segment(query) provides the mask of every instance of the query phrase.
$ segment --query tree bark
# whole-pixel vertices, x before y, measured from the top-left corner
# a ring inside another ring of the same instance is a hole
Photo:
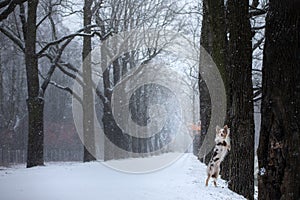
[[[95,148],[94,117],[94,97],[92,83],[92,73],[91,54],[92,46],[91,41],[91,37],[83,37],[83,49],[82,53],[83,65],[83,80],[84,84],[83,93],[83,125],[84,147],[84,156],[83,161],[86,162],[96,160],[95,156],[96,152]],[[91,9],[93,1],[91,0],[84,0],[84,27],[91,25],[92,13]],[[90,34],[91,30],[89,28],[85,30],[85,33]]]
[[[227,122],[230,128],[231,146],[231,150],[223,165],[223,173],[227,174],[229,180],[228,184],[230,189],[244,196],[248,199],[254,199],[254,133],[253,102],[252,98],[253,94],[252,83],[252,76],[251,72],[252,68],[252,41],[250,22],[248,15],[249,11],[249,1],[245,0],[240,1],[228,0],[227,6],[229,39],[228,44],[229,53],[228,84],[227,90],[228,98],[228,115]]]
[[[263,80],[262,107],[261,111],[262,117],[260,137],[258,150],[259,174],[259,199],[264,199],[268,200],[275,199],[286,200],[284,199],[295,200],[300,199],[300,161],[299,157],[300,149],[300,87],[300,34],[300,24],[299,1],[294,0],[290,1],[270,0],[269,9],[266,20],[266,25],[263,67]]]
[[[29,121],[28,132],[28,139],[27,162],[27,168],[44,164],[43,153],[43,142],[44,138],[43,125],[43,117],[44,101],[43,96],[39,95],[40,89],[38,71],[38,60],[36,54],[36,19],[38,0],[29,0],[28,3],[27,26],[26,32],[25,47],[25,57],[27,80],[28,95],[27,104]]]
[[[201,75],[201,73],[199,73],[199,82],[198,80],[199,88],[200,112],[201,126],[201,130],[200,135],[196,135],[194,139],[193,140],[193,153],[197,156],[200,148],[206,135],[209,125],[210,118],[211,114],[211,101],[210,96],[207,85],[206,84]],[[202,24],[201,37],[200,44],[211,56],[212,50],[212,32],[209,20],[208,0],[203,0],[203,17]],[[204,158],[200,160],[202,161],[209,160]],[[200,60],[200,66],[198,67],[201,67],[201,62]]]
[[[1,112],[0,117],[0,121],[4,122],[4,97],[3,99],[4,94],[3,79],[4,81],[3,77],[3,73],[2,56],[2,47],[0,47],[0,52],[1,50],[0,55],[0,114]],[[0,126],[0,129],[1,131],[4,125],[2,123]]]
[[[201,37],[201,46],[210,54],[216,65],[221,74],[223,80],[226,85],[226,75],[227,77],[226,70],[226,33],[225,14],[224,1],[220,0],[203,0],[203,17]],[[206,84],[200,74],[199,75],[200,104],[201,131],[200,140],[198,144],[200,148],[207,133],[210,124],[211,110],[211,101],[209,92]],[[211,156],[211,152],[207,156],[202,159],[207,164]],[[200,59],[200,73],[201,71],[201,67],[204,67]],[[194,147],[194,152],[197,151]]]
[[[116,122],[113,114],[112,105],[112,93],[111,88],[119,82],[120,78],[120,68],[119,59],[117,59],[112,63],[112,68],[108,67],[105,69],[104,65],[102,68],[106,70],[103,72],[103,79],[104,95],[106,99],[106,102],[103,102],[104,107],[103,108],[103,116],[102,120],[104,132],[106,137],[105,138],[104,147],[105,145],[104,154],[104,161],[115,159],[119,159],[128,157],[128,152],[124,152],[129,149],[129,137],[126,136]],[[106,58],[103,57],[101,60],[106,65],[107,63]],[[112,70],[113,76],[110,76]],[[105,54],[103,51],[102,55],[105,56]]]

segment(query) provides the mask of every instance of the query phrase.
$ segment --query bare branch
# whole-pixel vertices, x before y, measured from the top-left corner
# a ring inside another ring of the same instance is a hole
[[[0,25],[0,32],[1,32],[5,35],[15,44],[24,52],[25,52],[25,47],[23,41],[19,38],[11,31],[2,25]]]
[[[8,17],[8,15],[12,13],[17,5],[21,4],[27,1],[28,0],[13,0],[7,1],[9,0],[5,0],[0,2],[0,8],[2,8],[6,7],[0,14],[0,22]]]
[[[11,0],[2,0],[4,1],[0,1],[0,8],[2,8],[6,6],[10,3]]]
[[[253,27],[250,29],[255,30],[260,30],[265,28],[265,24],[264,26],[257,27]]]
[[[250,5],[250,7],[249,5],[250,9],[249,16],[252,17],[258,16],[261,15],[266,14],[268,9],[268,5],[267,4],[264,8],[260,9],[256,7]]]
[[[23,4],[21,4],[19,5],[20,9],[20,13],[19,15],[22,26],[23,38],[25,41],[26,39],[27,33],[26,35],[27,28],[27,24],[25,14],[25,9]]]
[[[40,20],[36,26],[37,28],[48,18],[51,14],[51,12],[48,12],[47,15],[46,15]]]
[[[41,87],[41,88],[43,92],[44,93],[50,82],[50,80],[54,72],[57,65],[60,60],[63,53],[63,52],[67,46],[71,41],[71,39],[70,39],[64,43],[61,47],[61,48],[58,49],[57,54],[55,58],[56,59],[52,59],[52,64],[48,72],[44,82]],[[50,20],[52,24],[52,26],[55,39],[56,37],[56,30],[53,21],[53,20],[49,15]]]
[[[252,51],[256,50],[263,42],[264,41],[264,37],[261,38],[261,39],[256,42],[253,46]]]
[[[97,11],[101,8],[103,1],[104,0],[99,0],[101,1],[96,2],[92,9],[92,15],[95,15]]]
[[[203,13],[195,9],[193,10],[195,11],[184,11],[185,8],[187,4],[187,3],[184,5],[177,11],[170,8],[168,8],[171,12],[172,10],[172,13],[180,15],[187,15],[192,14],[203,15]]]
[[[71,88],[62,86],[63,85],[60,85],[53,81],[49,81],[49,84],[52,85],[57,88],[68,92],[70,94],[82,105],[83,105],[82,99],[81,99],[79,95],[74,92]],[[42,79],[46,80],[46,79],[40,72],[39,70],[39,74],[42,78]]]
[[[83,105],[83,103],[79,95],[72,90],[71,88],[62,86],[52,81],[50,81],[50,84],[55,86],[55,87],[68,92],[69,93],[82,105]]]
[[[252,69],[253,72],[257,72],[262,73],[262,70],[258,69]]]
[[[258,97],[254,99],[253,98],[253,102],[257,102],[263,99],[262,98],[261,96],[259,97]]]
[[[86,27],[82,29],[81,29],[75,33],[68,35],[54,41],[50,42],[37,53],[38,57],[39,57],[51,46],[56,45],[66,40],[72,39],[76,37],[77,36],[89,36],[91,37],[98,33],[95,32],[91,34],[85,34],[80,32],[82,32],[86,29],[89,28],[93,28],[98,26],[96,25],[92,25],[87,27]]]

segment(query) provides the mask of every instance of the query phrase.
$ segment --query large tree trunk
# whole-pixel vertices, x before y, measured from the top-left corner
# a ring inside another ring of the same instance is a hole
[[[25,43],[25,58],[27,78],[28,97],[27,102],[29,122],[28,139],[27,163],[27,167],[31,167],[45,164],[44,163],[43,156],[44,133],[43,130],[43,115],[44,103],[43,96],[39,96],[40,87],[39,83],[38,70],[38,60],[36,54],[36,16],[38,1],[36,0],[28,0],[28,10],[27,25]]]
[[[114,118],[111,102],[112,100],[111,82],[110,75],[109,77],[110,71],[108,67],[104,72],[103,75],[104,95],[106,99],[106,102],[103,102],[104,107],[102,120],[104,133],[105,133],[104,150],[104,160],[106,161],[114,159],[118,159],[123,158],[127,156],[127,153],[123,152],[128,150],[129,142],[129,138],[125,136],[121,129],[120,128],[117,124]]]
[[[4,47],[0,47],[0,52],[1,50],[0,55],[0,121],[4,122],[2,121],[6,120],[4,118],[4,92],[3,88],[4,90],[3,84],[4,86],[3,81],[4,80],[3,77],[4,72],[3,74],[4,69],[3,71],[2,58],[2,50],[3,52],[2,48]],[[4,125],[2,124],[0,124],[0,129],[1,131]]]
[[[262,108],[261,112],[262,116],[260,138],[258,152],[259,170],[259,198],[268,200],[279,199],[283,199],[296,200],[300,199],[300,122],[300,61],[299,57],[300,53],[300,21],[299,2],[293,1],[270,0],[269,10],[266,22],[265,42],[263,66],[263,83]]]
[[[95,148],[94,117],[94,99],[92,83],[92,77],[91,54],[92,47],[91,42],[91,37],[83,37],[83,49],[82,53],[83,65],[83,80],[85,85],[83,89],[83,125],[84,147],[84,156],[83,161],[88,162],[96,159],[95,156],[96,152]],[[93,1],[91,0],[84,0],[84,27],[91,25],[92,13],[91,9]],[[88,27],[84,32],[90,35],[91,31]]]
[[[225,84],[226,85],[226,35],[225,12],[224,5],[224,1],[220,0],[203,0],[203,17],[201,37],[201,46],[210,54],[216,65],[220,73]],[[209,91],[206,84],[201,76],[201,72],[199,75],[200,105],[201,131],[200,142],[196,143],[200,148],[207,133],[210,124],[211,112],[211,101]],[[203,161],[207,164],[211,156],[211,153],[206,156],[200,155],[198,156],[203,157]],[[203,63],[200,59],[200,72],[202,71],[201,69],[202,65],[207,63]],[[193,151],[196,151],[195,147]],[[195,140],[194,143],[195,146]]]
[[[229,96],[228,101],[228,124],[231,129],[230,133],[231,139],[231,151],[226,159],[228,162],[223,162],[223,170],[228,177],[229,181],[229,188],[238,193],[244,196],[248,199],[254,199],[254,135],[253,102],[252,98],[253,94],[251,73],[252,65],[252,41],[250,22],[248,15],[249,11],[249,1],[247,0],[236,1],[232,0],[228,0],[227,8],[228,8],[229,54],[229,65],[228,72],[229,74],[227,92]]]
[[[200,109],[201,129],[200,134],[196,134],[193,140],[193,153],[197,156],[199,152],[199,150],[203,142],[207,132],[209,125],[211,114],[211,101],[210,96],[207,85],[206,84],[200,73],[199,74],[199,83],[198,81],[199,87]],[[203,17],[202,24],[201,37],[200,44],[210,55],[212,51],[211,47],[212,45],[212,32],[209,20],[208,5],[208,0],[203,0]],[[205,161],[210,159],[205,159],[205,155],[204,158],[201,158],[201,161]]]

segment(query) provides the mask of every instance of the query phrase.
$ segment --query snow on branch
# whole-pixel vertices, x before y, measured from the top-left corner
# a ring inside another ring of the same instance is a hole
[[[54,41],[50,42],[37,53],[38,57],[40,57],[47,49],[48,51],[48,48],[54,45],[60,44],[61,42],[71,39],[75,38],[77,36],[93,36],[97,33],[95,32],[91,34],[87,34],[83,33],[80,32],[84,31],[84,29],[82,30],[81,28],[81,30],[77,32],[63,37]]]
[[[87,37],[94,37],[95,35],[99,36],[101,40],[105,40],[106,38],[112,34],[112,32],[110,32],[107,34],[103,36],[97,31],[92,32],[91,34],[83,33],[82,32],[87,29],[92,28],[99,27],[96,25],[91,25],[86,27],[85,27],[79,30],[75,33],[68,35],[56,40],[49,43],[38,52],[37,56],[40,57],[41,57],[46,50],[50,47],[54,45],[56,45],[64,41],[69,40],[69,42],[73,39],[78,36]]]

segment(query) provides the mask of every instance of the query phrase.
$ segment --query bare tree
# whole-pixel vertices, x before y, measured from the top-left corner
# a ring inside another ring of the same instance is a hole
[[[26,32],[24,33],[25,45],[24,47],[27,79],[28,97],[27,101],[28,109],[29,122],[27,163],[27,167],[31,167],[44,164],[43,155],[43,142],[44,138],[43,125],[43,115],[44,101],[40,88],[38,68],[38,59],[36,53],[36,38],[37,30],[36,26],[37,18],[37,11],[38,1],[33,1],[28,1],[28,9],[26,23]]]
[[[104,70],[103,75],[104,99],[103,103],[104,107],[104,112],[102,121],[106,137],[108,138],[105,142],[104,160],[126,157],[128,153],[120,152],[116,149],[121,148],[126,151],[132,151],[133,149],[148,148],[143,146],[146,143],[137,143],[137,138],[133,138],[123,132],[118,126],[113,118],[111,104],[112,88],[122,80],[122,76],[126,76],[129,71],[140,70],[140,62],[145,64],[159,54],[159,49],[151,48],[147,49],[139,50],[130,50],[114,60],[109,66],[103,66]],[[145,30],[153,28],[159,31],[174,22],[174,12],[169,8],[173,8],[176,5],[170,4],[167,1],[161,0],[151,3],[148,1],[139,1],[133,0],[117,1],[113,0],[108,2],[103,6],[110,9],[102,9],[97,12],[96,21],[101,30],[102,34],[106,34],[110,31],[117,33],[124,31],[128,31],[129,32],[135,29]],[[107,59],[102,56],[102,60]],[[129,41],[126,45],[130,45]],[[141,108],[144,104],[140,104]],[[119,146],[117,148],[113,145]],[[134,43],[138,43],[135,40]],[[106,63],[104,60],[102,63]]]

